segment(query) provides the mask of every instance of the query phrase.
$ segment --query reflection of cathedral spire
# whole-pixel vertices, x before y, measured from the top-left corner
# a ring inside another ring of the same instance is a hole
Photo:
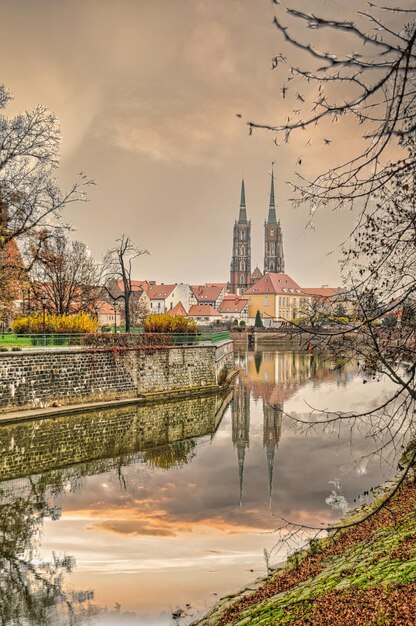
[[[242,506],[243,480],[245,452],[249,445],[250,409],[250,391],[245,387],[241,377],[238,382],[238,387],[235,392],[232,404],[232,439],[233,445],[237,448],[237,452],[239,475],[239,496],[240,506]]]
[[[264,413],[263,432],[263,445],[266,451],[267,464],[268,468],[269,505],[270,509],[272,502],[273,474],[275,451],[278,445],[281,433],[282,419],[282,405],[278,404],[271,406],[265,402],[263,408]]]

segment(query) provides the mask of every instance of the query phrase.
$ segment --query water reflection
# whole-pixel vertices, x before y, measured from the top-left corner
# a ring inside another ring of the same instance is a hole
[[[132,407],[4,427],[0,428],[0,484],[6,504],[31,496],[32,488],[42,495],[46,513],[40,516],[36,528],[45,527],[42,539],[28,541],[33,550],[38,543],[40,558],[49,560],[53,551],[59,555],[72,554],[78,563],[68,578],[72,589],[95,588],[95,623],[124,623],[171,624],[171,610],[191,604],[187,618],[210,605],[218,594],[229,593],[265,571],[262,559],[263,548],[273,546],[274,535],[264,533],[276,527],[268,508],[298,522],[331,522],[341,514],[333,502],[353,503],[362,491],[380,483],[395,470],[389,459],[361,461],[371,447],[364,428],[352,446],[349,426],[313,433],[297,429],[287,414],[307,415],[310,405],[350,409],[377,401],[387,389],[374,381],[364,386],[353,364],[338,370],[322,359],[308,354],[271,350],[236,354],[243,373],[235,382],[235,395],[194,399],[143,408]],[[36,518],[36,511],[28,507],[27,516]],[[351,462],[351,449],[361,464]],[[53,520],[49,511],[63,512]],[[285,555],[277,551],[276,562]],[[3,545],[3,558],[8,558]]]
[[[51,626],[63,622],[73,624],[77,623],[79,618],[88,614],[90,610],[89,602],[93,593],[89,591],[67,592],[63,587],[65,575],[70,574],[73,568],[74,562],[72,556],[52,554],[50,560],[40,560],[36,558],[36,548],[45,518],[57,521],[60,516],[60,508],[49,504],[46,497],[46,491],[52,489],[59,492],[62,486],[59,482],[40,481],[35,482],[29,481],[23,490],[16,489],[18,482],[12,489],[10,484],[3,484],[0,488],[0,617],[2,625],[32,624],[38,626]]]

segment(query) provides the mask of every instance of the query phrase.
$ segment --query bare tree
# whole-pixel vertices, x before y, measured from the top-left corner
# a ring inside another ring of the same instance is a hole
[[[31,235],[34,236],[47,225],[55,224],[59,217],[63,208],[70,203],[86,199],[85,187],[91,183],[81,171],[79,181],[74,183],[67,191],[62,191],[55,177],[59,164],[59,152],[61,137],[60,127],[57,118],[43,106],[39,105],[30,111],[26,111],[14,117],[0,116],[0,248],[4,247],[9,241]],[[13,98],[4,86],[0,84],[0,110],[5,108]]]
[[[275,54],[271,67],[287,74],[280,93],[293,110],[289,117],[275,124],[248,123],[250,132],[257,128],[273,131],[277,145],[291,142],[296,132],[298,141],[304,142],[303,153],[297,160],[296,180],[290,182],[294,207],[306,205],[310,214],[309,224],[313,225],[314,213],[324,207],[334,209],[357,208],[358,217],[348,237],[341,247],[343,274],[348,297],[355,300],[359,322],[354,328],[347,326],[328,332],[313,331],[314,345],[331,352],[335,362],[358,357],[365,375],[362,379],[388,377],[396,384],[396,390],[383,403],[367,412],[346,414],[322,412],[319,421],[313,411],[314,428],[319,422],[324,427],[336,420],[367,421],[374,425],[374,431],[390,432],[393,441],[401,434],[404,420],[409,420],[408,437],[413,432],[415,411],[416,329],[413,323],[386,330],[377,327],[379,317],[413,310],[416,297],[416,207],[415,203],[416,109],[416,11],[412,5],[391,8],[370,3],[366,10],[357,11],[355,21],[333,19],[285,7],[276,1],[274,24],[286,45],[285,53]],[[307,150],[316,142],[331,155],[330,165],[313,177],[302,173],[307,165]],[[356,151],[345,158],[337,143],[345,137],[345,130],[356,137]],[[402,476],[406,476],[415,460],[413,453]],[[323,31],[330,51],[322,50]],[[293,64],[287,57],[296,51]],[[344,134],[339,135],[338,128],[344,128]]]
[[[150,307],[146,301],[141,297],[141,293],[138,295],[136,291],[132,291],[132,296],[130,302],[130,313],[131,321],[132,325],[136,325],[143,324],[145,318],[149,315],[150,311]]]
[[[36,548],[44,520],[48,518],[55,520],[61,516],[59,507],[52,507],[48,504],[44,481],[38,481],[30,479],[31,493],[15,495],[0,487],[0,624],[22,624],[51,626],[58,623],[73,626],[80,624],[93,596],[93,591],[67,591],[64,584],[66,575],[72,571],[75,561],[70,555],[53,555],[50,562],[40,558]]]
[[[297,314],[297,317],[301,319],[302,323],[310,325],[313,329],[329,319],[333,313],[333,307],[328,298],[320,297],[312,297],[304,301],[304,302]]]
[[[70,241],[64,230],[59,230],[45,239],[41,248],[35,251],[36,258],[31,273],[35,295],[39,300],[42,295],[46,297],[47,308],[51,312],[62,315],[80,312],[93,312],[101,291],[101,268],[96,262],[85,244],[78,241]]]
[[[123,234],[116,242],[116,246],[109,250],[105,256],[104,262],[106,282],[105,289],[113,302],[122,301],[124,310],[125,324],[125,329],[126,333],[130,332],[131,324],[131,297],[133,292],[132,285],[132,265],[134,260],[145,254],[149,254],[148,250],[142,250],[137,248],[133,243],[129,237]],[[119,287],[119,281],[121,281],[121,285]]]
[[[333,207],[351,206],[359,200],[366,206],[372,194],[386,186],[396,174],[400,173],[410,179],[414,173],[414,157],[407,149],[409,138],[414,134],[416,114],[415,87],[416,59],[415,47],[416,33],[416,9],[378,7],[373,3],[368,3],[372,11],[357,11],[355,21],[339,21],[290,8],[278,7],[274,25],[285,41],[304,53],[305,67],[290,63],[287,57],[280,53],[273,58],[272,68],[289,67],[282,90],[283,97],[293,105],[293,114],[281,123],[273,124],[248,123],[251,131],[255,128],[265,128],[276,133],[276,142],[289,142],[294,132],[309,129],[314,136],[305,139],[305,151],[310,147],[312,141],[317,141],[327,150],[332,142],[331,128],[335,133],[336,125],[344,121],[359,139],[357,153],[343,162],[337,162],[315,178],[307,179],[298,168],[298,181],[292,184],[295,204],[306,203],[312,214],[321,206],[329,204]],[[332,43],[330,52],[319,49],[322,36],[324,30]],[[296,22],[294,29],[284,24],[287,20]],[[306,157],[298,160],[298,166],[304,165],[307,158],[306,151]],[[303,41],[300,35],[304,30],[309,41]],[[346,47],[352,50],[344,53]]]

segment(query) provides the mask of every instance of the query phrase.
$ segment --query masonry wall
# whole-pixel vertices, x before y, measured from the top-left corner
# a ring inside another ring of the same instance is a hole
[[[163,462],[163,454],[167,452],[171,463],[183,461],[181,454],[183,446],[176,450],[175,442],[190,441],[204,435],[214,434],[224,412],[232,397],[232,389],[226,394],[172,401],[167,403],[97,410],[84,413],[13,423],[0,427],[0,482],[16,478],[72,466],[87,465],[81,469],[81,475],[110,470],[114,466],[127,464],[138,460],[146,462],[159,459]],[[192,444],[186,448],[191,452]],[[179,457],[175,459],[175,449]]]
[[[224,341],[217,344],[150,349],[49,349],[30,351],[0,353],[0,410],[45,407],[57,404],[72,404],[82,402],[141,397],[151,393],[165,393],[190,392],[204,388],[214,388],[224,379],[226,372],[235,369],[231,341]]]

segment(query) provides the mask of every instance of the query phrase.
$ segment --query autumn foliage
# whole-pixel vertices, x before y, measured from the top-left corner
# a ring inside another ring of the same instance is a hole
[[[194,320],[186,317],[175,315],[161,314],[150,314],[145,320],[144,324],[145,332],[150,333],[169,333],[192,334],[196,334],[196,324]]]
[[[92,333],[97,331],[98,325],[97,321],[89,315],[83,312],[72,315],[57,315],[46,313],[45,314],[37,312],[32,315],[18,318],[13,322],[12,331],[17,334],[39,334],[44,333],[53,334]]]

